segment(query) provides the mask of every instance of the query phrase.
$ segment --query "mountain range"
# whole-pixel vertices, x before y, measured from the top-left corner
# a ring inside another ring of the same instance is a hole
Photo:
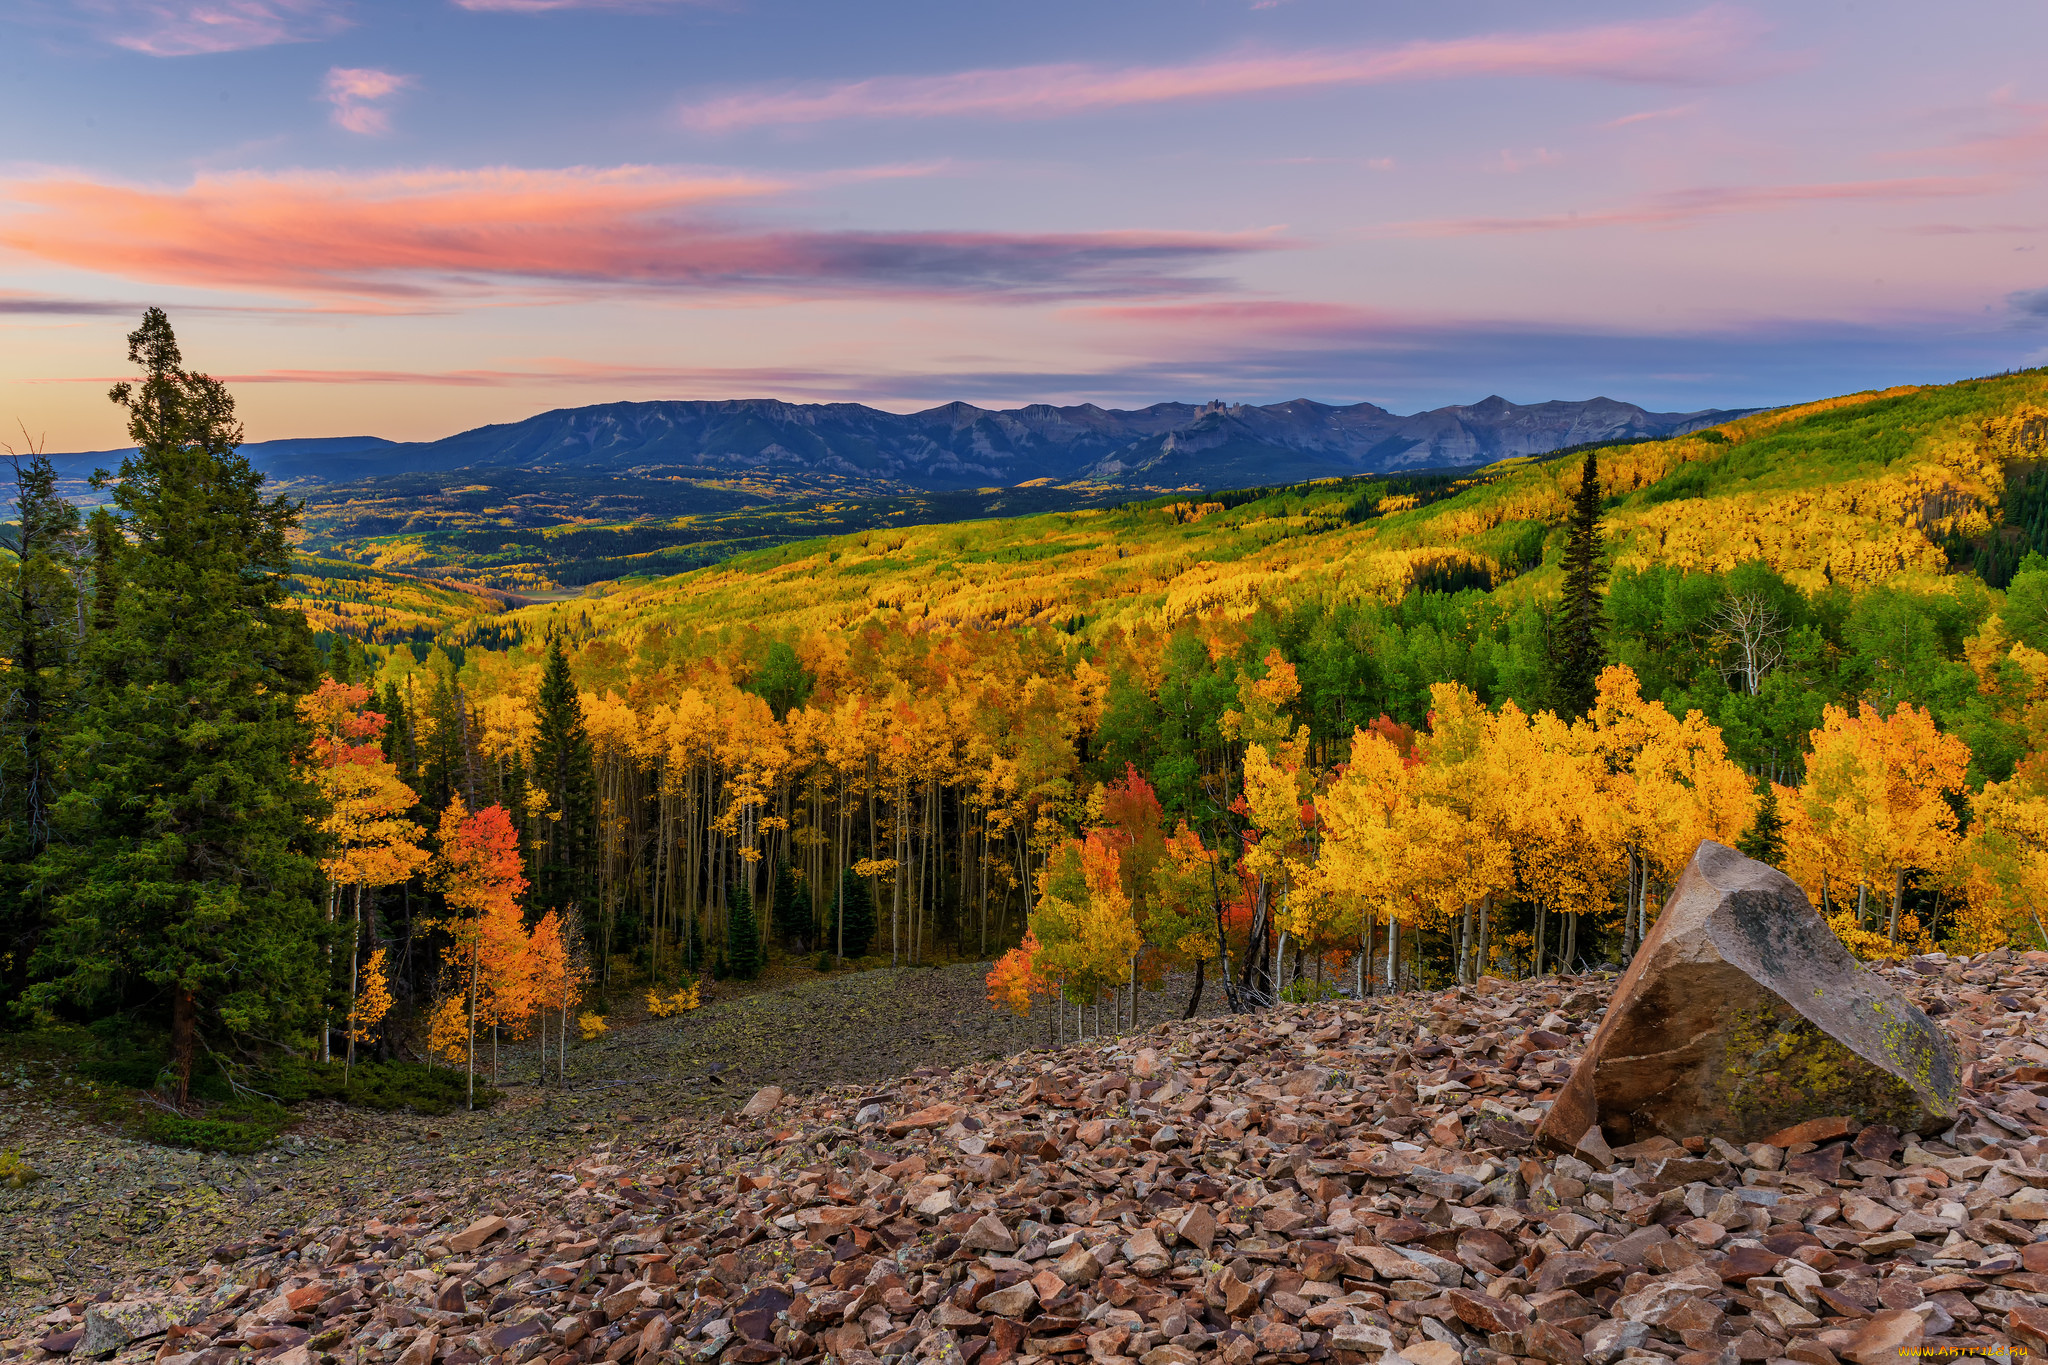
[[[1468,467],[1580,445],[1672,436],[1726,421],[1752,409],[1662,413],[1606,398],[1520,405],[1492,395],[1479,403],[1400,416],[1368,402],[1339,407],[1302,399],[1273,405],[1160,403],[1136,410],[1038,404],[998,411],[957,402],[905,415],[851,403],[804,404],[765,399],[619,402],[545,412],[521,421],[484,426],[432,442],[399,443],[372,436],[251,442],[242,449],[260,470],[277,478],[337,484],[401,474],[498,469],[652,477],[759,472],[834,476],[938,491],[1076,479],[1151,487],[1225,487],[1425,468]],[[61,474],[75,477],[119,463],[123,450],[53,456]]]

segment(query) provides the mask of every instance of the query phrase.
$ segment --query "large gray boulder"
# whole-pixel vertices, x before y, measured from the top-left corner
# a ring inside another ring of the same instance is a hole
[[[1927,1134],[1949,1126],[1956,1117],[1960,1067],[1949,1039],[1930,1019],[1852,957],[1788,876],[1707,840],[1698,849],[1612,997],[1603,1021],[1539,1129],[1538,1138],[1555,1149],[1572,1150],[1596,1123],[1613,1146],[1659,1134],[1669,1137],[1718,1136],[1740,1145],[1810,1119],[1838,1116]]]

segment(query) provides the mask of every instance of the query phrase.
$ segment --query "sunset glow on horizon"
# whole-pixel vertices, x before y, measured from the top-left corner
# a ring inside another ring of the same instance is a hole
[[[117,446],[122,423],[103,395],[144,306],[168,308],[192,363],[233,382],[252,439],[362,434],[423,440],[552,408],[623,399],[769,397],[910,409],[942,403],[1368,400],[1401,412],[1501,394],[1516,402],[1607,396],[1662,410],[1763,405],[1905,382],[1937,382],[2048,361],[2048,83],[2031,59],[2048,27],[2040,8],[1999,0],[1961,16],[1900,2],[1775,9],[1726,4],[1374,6],[1307,0],[961,7],[918,2],[856,7],[801,0],[235,0],[97,0],[0,14],[0,423],[60,452]]]

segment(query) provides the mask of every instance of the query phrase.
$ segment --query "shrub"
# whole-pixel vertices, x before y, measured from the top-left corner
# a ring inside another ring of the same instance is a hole
[[[401,1061],[359,1062],[351,1069],[340,1062],[323,1063],[284,1057],[251,1084],[288,1104],[316,1098],[379,1111],[409,1110],[426,1115],[440,1115],[466,1105],[467,1073]],[[501,1097],[501,1092],[479,1084],[477,1091],[477,1107],[487,1107]]]

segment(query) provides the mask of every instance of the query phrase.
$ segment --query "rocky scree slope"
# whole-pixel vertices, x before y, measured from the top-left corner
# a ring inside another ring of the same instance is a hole
[[[559,1163],[477,1171],[469,1181],[214,1251],[209,1260],[16,1316],[0,1357],[39,1361],[90,1354],[166,1365],[533,1362],[932,1362],[936,1365],[1261,1365],[1456,1365],[1897,1361],[1903,1351],[2048,1351],[2048,1049],[2039,1035],[2048,993],[2048,953],[1923,958],[1883,970],[1955,1036],[1966,1063],[1963,1118],[1937,1141],[1822,1118],[1747,1147],[1654,1139],[1585,1160],[1535,1151],[1528,1136],[1604,1007],[1604,979],[1545,979],[1196,1021],[871,1089],[836,1087],[802,1097],[765,1087],[739,1112],[667,1123]]]

